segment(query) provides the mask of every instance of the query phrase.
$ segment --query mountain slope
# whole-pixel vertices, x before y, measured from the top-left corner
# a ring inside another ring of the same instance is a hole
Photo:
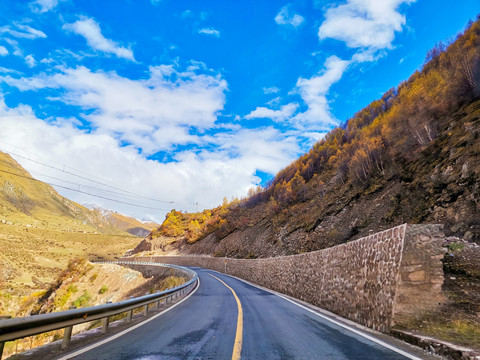
[[[359,112],[342,127],[334,129],[307,153],[278,173],[265,189],[258,188],[249,198],[197,214],[183,214],[172,210],[163,224],[138,246],[137,251],[152,249],[245,257],[258,257],[305,252],[328,247],[406,222],[416,223],[429,222],[443,223],[447,234],[462,237],[467,240],[480,242],[480,99],[480,21],[477,20],[447,48],[439,43],[427,56],[427,61],[421,72],[415,72],[410,78]]]
[[[0,152],[0,313],[10,313],[25,301],[24,297],[35,291],[42,291],[53,281],[72,258],[77,257],[92,259],[111,259],[118,258],[137,244],[139,239],[124,231],[99,213],[88,209],[59,195],[52,187],[35,179],[7,154]],[[136,224],[136,220],[126,218],[125,222]]]
[[[148,234],[157,224],[145,224],[133,218],[119,214],[109,210],[98,208],[91,210],[60,195],[49,185],[35,179],[13,159],[8,154],[0,152],[0,214],[5,222],[27,225],[38,227],[49,227],[54,224],[55,230],[78,231],[109,234],[125,235],[130,234],[142,237]]]
[[[33,221],[37,227],[47,226],[48,223],[55,222],[54,218],[62,218],[62,223],[56,221],[56,225],[62,228],[74,230],[81,228],[85,230],[85,226],[80,222],[74,220],[76,216],[80,217],[82,221],[87,219],[88,209],[85,208],[61,196],[50,186],[34,179],[15,161],[8,154],[0,153],[0,214],[3,218],[4,222],[14,223],[32,226]],[[88,228],[88,231],[95,232],[94,228]]]

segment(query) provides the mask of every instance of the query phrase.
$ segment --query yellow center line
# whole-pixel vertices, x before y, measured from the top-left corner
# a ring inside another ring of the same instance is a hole
[[[209,275],[213,277],[219,281],[229,289],[233,294],[237,303],[238,310],[237,325],[235,340],[232,356],[232,360],[237,360],[241,358],[241,353],[243,334],[243,311],[241,303],[237,295],[234,290],[223,281],[217,277],[209,273]]]

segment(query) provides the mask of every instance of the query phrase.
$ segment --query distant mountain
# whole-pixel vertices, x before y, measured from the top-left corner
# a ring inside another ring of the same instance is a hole
[[[117,228],[127,232],[135,236],[139,237],[143,237],[147,236],[150,232],[159,226],[159,224],[152,222],[146,222],[140,221],[136,219],[113,211],[95,207],[92,210],[102,217],[107,222]]]
[[[279,172],[267,186],[251,192],[248,198],[195,214],[169,213],[164,223],[137,247],[136,251],[155,249],[188,253],[202,253],[252,258],[305,252],[332,246],[403,223],[444,223],[446,235],[454,235],[471,242],[480,242],[480,20],[476,20],[449,46],[440,43],[429,52],[423,69],[354,115],[344,126],[333,129],[307,153]]]

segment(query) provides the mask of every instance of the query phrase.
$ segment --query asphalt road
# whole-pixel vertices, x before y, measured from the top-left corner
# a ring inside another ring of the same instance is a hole
[[[407,357],[333,323],[310,311],[282,298],[236,279],[206,269],[196,269],[200,278],[200,287],[193,295],[174,308],[142,326],[112,341],[71,358],[76,359],[113,359],[117,360],[128,359],[144,360],[161,359],[237,359],[233,348],[245,359],[409,359]]]

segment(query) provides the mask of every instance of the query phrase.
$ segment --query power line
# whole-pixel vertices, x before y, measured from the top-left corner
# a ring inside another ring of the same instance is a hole
[[[87,188],[103,192],[120,195],[126,197],[137,197],[134,195],[126,194],[121,192],[108,190],[95,187],[70,181],[41,173],[37,171],[32,171],[35,175],[35,177],[44,177],[49,178],[60,181],[80,187]]]
[[[58,187],[69,190],[96,197],[116,202],[117,203],[124,204],[137,207],[158,210],[169,211],[170,209],[159,208],[155,207],[145,206],[114,199],[103,196],[90,193],[83,191],[79,189],[75,189],[60,185],[46,182],[23,175],[19,174],[17,174],[4,170],[0,170],[0,172],[6,173],[11,175],[16,176],[40,183]]]
[[[123,189],[116,186],[109,185],[102,182],[98,181],[73,173],[69,171],[65,170],[65,165],[63,169],[50,165],[44,163],[16,153],[8,152],[10,154],[27,160],[46,167],[83,179],[106,187],[115,189],[123,192],[132,195],[153,201],[157,202],[173,204],[186,205],[192,205],[192,203],[187,203],[171,201],[157,199]],[[6,144],[12,146],[16,146],[0,141]],[[57,162],[51,161],[59,164],[61,164]]]
[[[92,196],[99,198],[108,200],[113,201],[117,203],[124,204],[128,205],[142,208],[160,210],[169,211],[170,209],[159,208],[141,205],[126,202],[119,200],[114,199],[103,196],[85,192],[79,189],[75,189],[56,184],[47,183],[47,184],[69,190]]]
[[[87,188],[99,191],[104,192],[121,195],[122,196],[130,197],[134,197],[134,195],[125,194],[121,192],[114,191],[98,188],[83,184],[78,184],[80,183],[70,181],[60,178],[45,174],[39,172],[35,170],[32,172],[31,170],[31,175],[34,175],[34,178],[43,177],[49,178],[60,181],[80,187]],[[2,160],[0,158],[0,162],[9,165],[8,161]],[[46,181],[43,182],[47,183]]]
[[[10,154],[14,155],[33,162],[56,170],[61,171],[67,174],[75,176],[85,180],[93,182],[101,185],[119,190],[123,192],[142,197],[155,201],[167,203],[173,203],[173,201],[169,201],[161,200],[150,198],[140,194],[136,194],[136,193],[103,183],[71,172],[64,169],[60,169],[56,167],[37,161],[21,155],[10,152]]]
[[[54,160],[50,158],[43,156],[39,155],[36,153],[28,150],[22,147],[17,146],[4,141],[5,140],[0,140],[0,143],[7,145],[20,150],[26,153],[32,154],[33,155],[47,160],[48,161],[55,163],[59,165],[66,166],[64,163],[61,163]],[[77,171],[82,172],[82,171],[72,168],[72,170],[76,170]],[[93,174],[92,177],[94,177]]]

